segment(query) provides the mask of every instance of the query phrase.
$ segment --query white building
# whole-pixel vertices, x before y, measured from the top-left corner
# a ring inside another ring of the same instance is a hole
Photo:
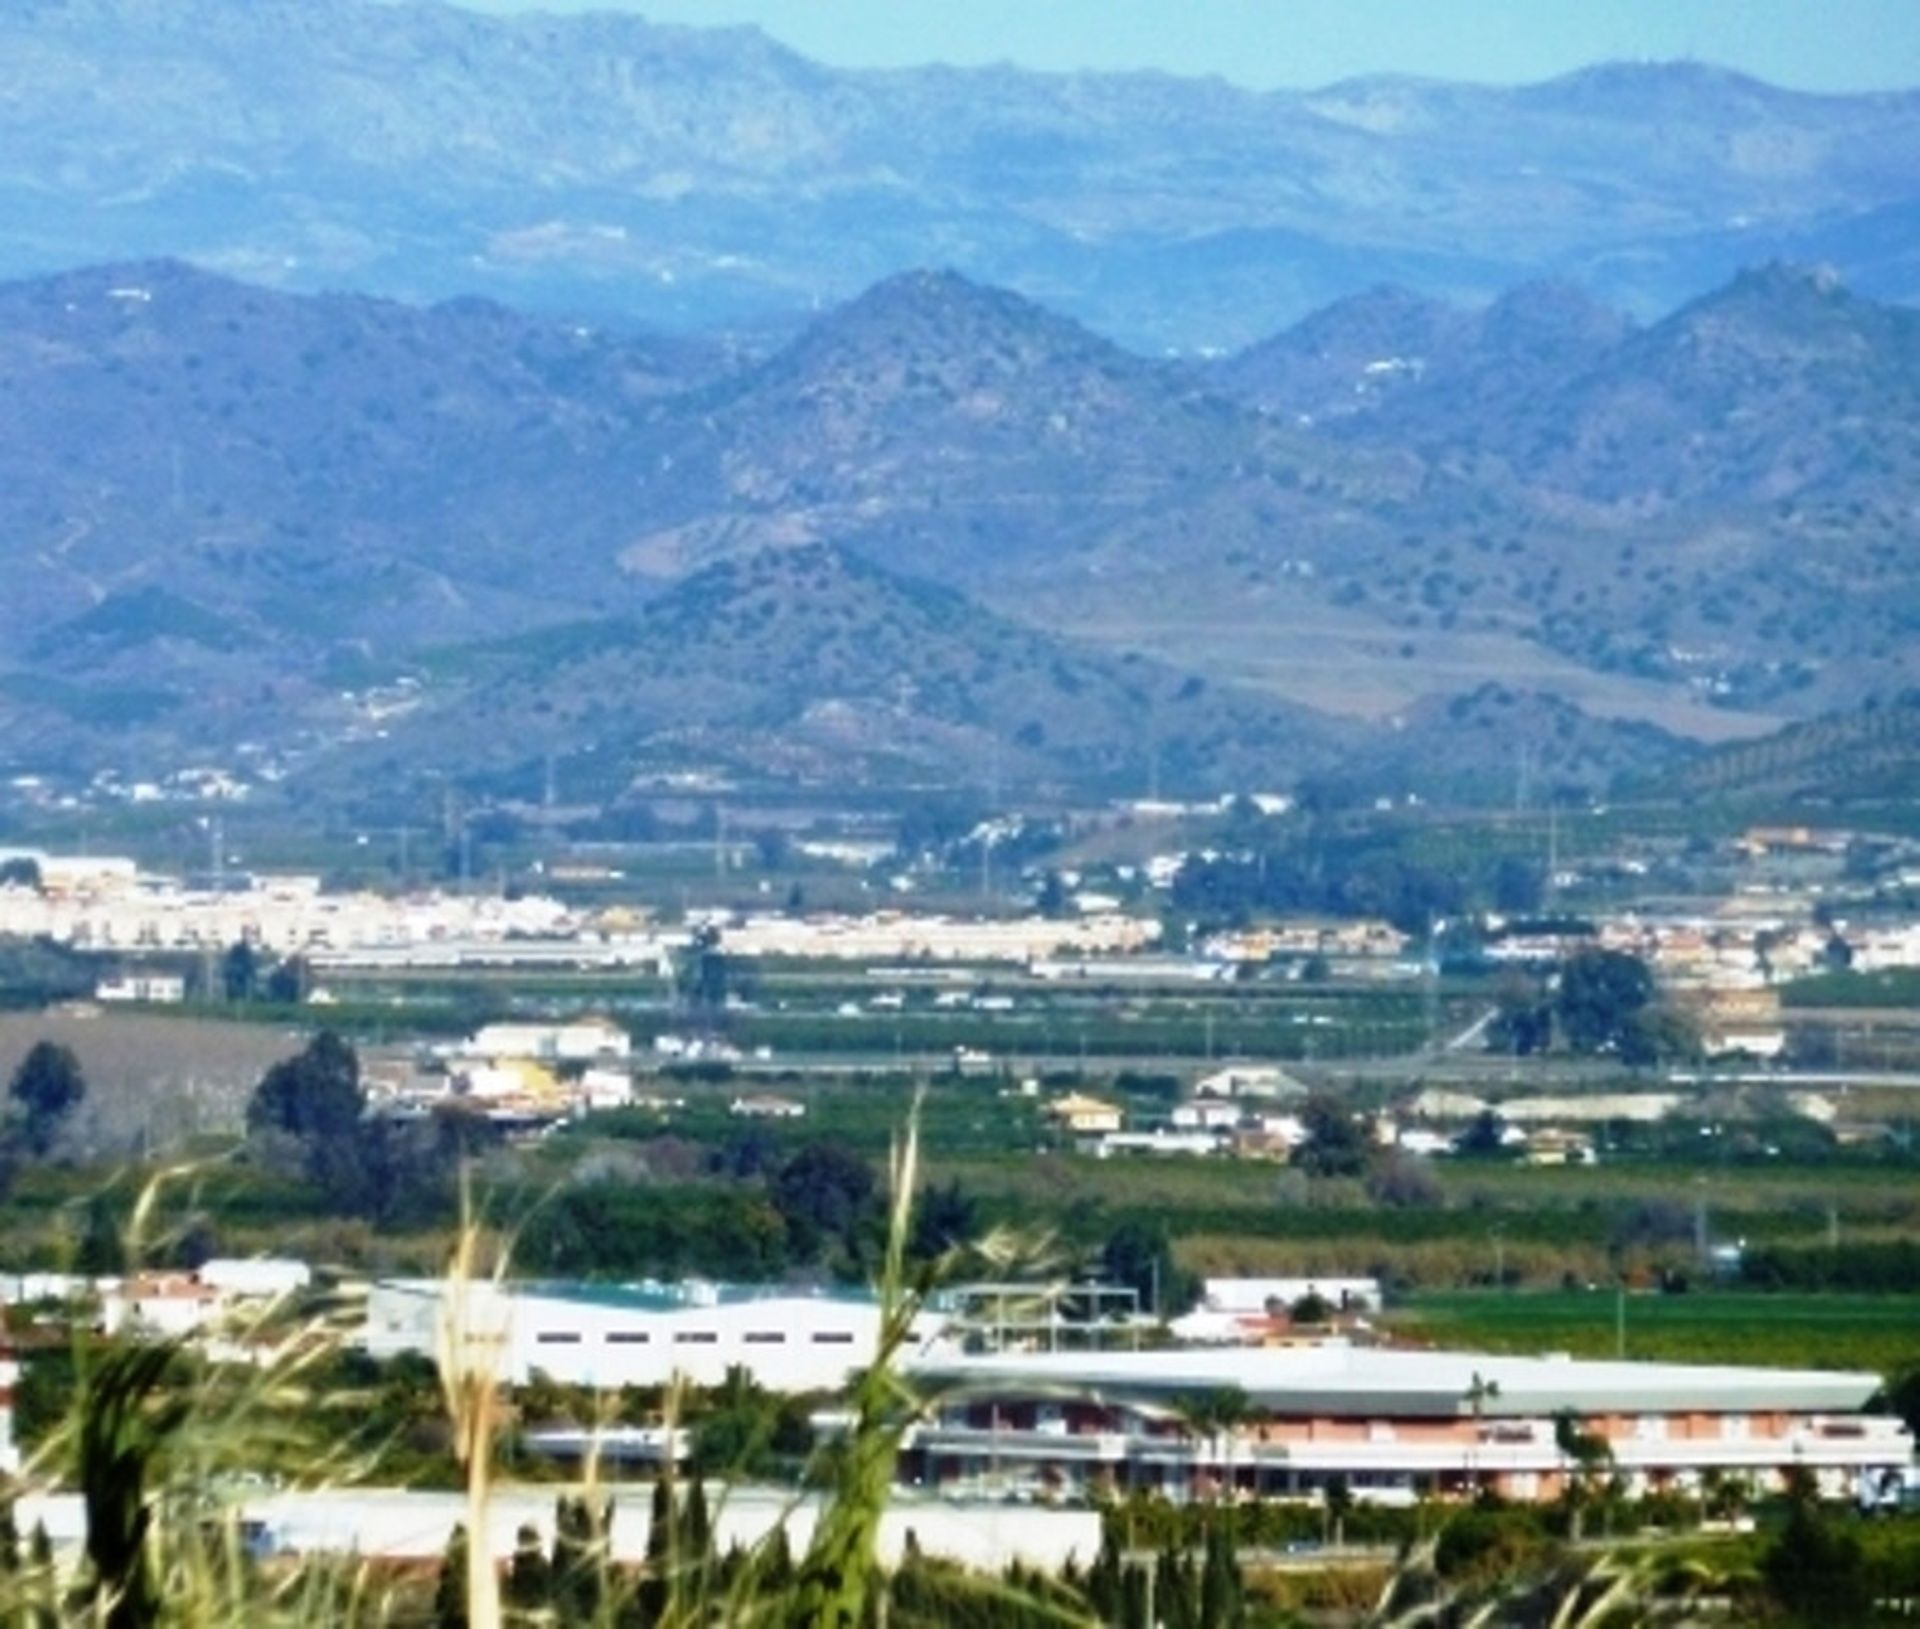
[[[1276,1306],[1286,1309],[1310,1295],[1316,1295],[1336,1310],[1378,1311],[1383,1301],[1379,1279],[1371,1277],[1227,1277],[1203,1279],[1201,1305],[1211,1311],[1238,1314],[1263,1313]]]
[[[1759,1492],[1777,1490],[1796,1469],[1810,1472],[1828,1498],[1854,1494],[1909,1464],[1914,1440],[1898,1417],[1863,1412],[1881,1384],[1877,1375],[1361,1348],[1334,1343],[1297,1347],[932,1357],[915,1366],[915,1375],[958,1399],[908,1436],[902,1474],[945,1491],[1070,1500],[1099,1492],[1152,1491],[1180,1500],[1229,1494],[1315,1498],[1337,1481],[1363,1499],[1407,1503],[1421,1496],[1466,1498],[1486,1489],[1517,1501],[1552,1501],[1579,1472],[1557,1444],[1556,1420],[1565,1410],[1607,1445],[1611,1467],[1632,1493],[1696,1489],[1707,1472],[1733,1475]],[[1191,1400],[1228,1390],[1244,1393],[1250,1408],[1244,1421],[1222,1429],[1186,1418]]]
[[[610,1019],[595,1017],[555,1023],[498,1023],[486,1025],[465,1043],[463,1050],[470,1056],[497,1060],[519,1058],[551,1063],[590,1063],[627,1059],[631,1053],[631,1039],[626,1030]]]
[[[465,1320],[467,1359],[517,1386],[539,1371],[559,1383],[606,1389],[666,1385],[678,1377],[698,1386],[719,1386],[736,1365],[769,1390],[798,1393],[838,1390],[852,1371],[872,1361],[881,1324],[878,1304],[860,1292],[811,1292],[698,1283],[674,1285],[523,1284],[503,1288],[484,1282],[453,1289],[440,1280],[387,1280],[373,1285],[368,1302],[365,1342],[369,1354],[382,1360],[406,1352],[437,1358],[448,1346],[455,1311]]]
[[[200,1282],[227,1300],[278,1299],[308,1288],[312,1281],[312,1270],[305,1262],[289,1258],[216,1258],[206,1261],[196,1273]]]
[[[95,988],[95,999],[103,1003],[130,1003],[164,1005],[177,1005],[185,1001],[186,981],[182,975],[166,973],[128,972],[100,980]]]

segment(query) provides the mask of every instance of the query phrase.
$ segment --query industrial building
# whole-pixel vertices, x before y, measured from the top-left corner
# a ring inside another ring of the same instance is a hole
[[[881,1325],[878,1303],[864,1292],[815,1291],[705,1283],[620,1285],[527,1283],[505,1286],[484,1282],[453,1287],[441,1280],[393,1280],[376,1283],[369,1295],[364,1345],[378,1359],[409,1352],[437,1358],[447,1347],[457,1320],[468,1362],[491,1369],[504,1384],[523,1385],[537,1372],[563,1384],[603,1389],[662,1386],[678,1379],[697,1386],[718,1386],[736,1366],[769,1391],[804,1393],[839,1390],[853,1370],[872,1361]]]
[[[919,1484],[959,1494],[1071,1499],[1105,1491],[1151,1491],[1178,1500],[1203,1497],[1315,1497],[1337,1482],[1359,1498],[1388,1502],[1467,1496],[1485,1488],[1515,1501],[1551,1501],[1579,1471],[1561,1445],[1562,1416],[1605,1444],[1606,1476],[1619,1475],[1630,1493],[1696,1488],[1709,1472],[1737,1478],[1759,1491],[1777,1488],[1795,1468],[1812,1473],[1828,1496],[1843,1497],[1909,1465],[1914,1442],[1899,1418],[1863,1412],[1881,1382],[1874,1375],[1369,1348],[1330,1343],[1308,1347],[930,1357],[916,1368],[915,1380],[954,1399],[908,1438],[902,1473]]]

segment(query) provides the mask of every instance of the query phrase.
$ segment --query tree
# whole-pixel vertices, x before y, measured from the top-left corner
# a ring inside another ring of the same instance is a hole
[[[1572,1409],[1563,1409],[1554,1414],[1554,1433],[1557,1450],[1571,1467],[1565,1499],[1569,1514],[1569,1536],[1576,1544],[1582,1539],[1586,1506],[1591,1500],[1596,1480],[1613,1465],[1613,1453],[1605,1436],[1584,1429],[1578,1415]]]
[[[1293,1155],[1293,1162],[1314,1177],[1359,1177],[1365,1170],[1368,1150],[1367,1134],[1349,1111],[1334,1098],[1317,1093],[1306,1102],[1300,1116],[1307,1135]]]
[[[34,1155],[44,1157],[52,1148],[60,1128],[86,1095],[86,1084],[75,1055],[66,1047],[42,1039],[29,1050],[12,1077],[8,1095],[23,1111],[22,1137]]]
[[[468,1600],[468,1536],[464,1524],[454,1524],[437,1576],[432,1606],[432,1629],[469,1629]]]
[[[549,1609],[552,1593],[552,1577],[549,1562],[540,1542],[538,1530],[530,1524],[523,1524],[517,1531],[515,1549],[510,1561],[504,1593],[508,1624],[531,1627]]]
[[[256,993],[259,981],[259,962],[257,954],[249,942],[243,939],[230,946],[223,959],[221,969],[222,986],[227,1000],[236,1003],[252,1000]]]
[[[1207,1528],[1201,1575],[1199,1606],[1199,1629],[1238,1629],[1245,1619],[1244,1584],[1231,1537],[1224,1523],[1215,1520]]]
[[[877,1214],[875,1173],[865,1159],[843,1144],[821,1140],[804,1146],[778,1170],[771,1187],[772,1201],[785,1220],[800,1255],[816,1256],[827,1243],[839,1244],[850,1256],[858,1256],[863,1232]]]
[[[705,924],[695,930],[676,969],[676,981],[680,995],[694,1012],[719,1013],[725,1008],[730,976],[729,960],[722,948],[719,930],[710,924]]]
[[[1505,1124],[1493,1109],[1485,1108],[1480,1111],[1454,1142],[1454,1151],[1459,1157],[1474,1158],[1498,1158],[1509,1152],[1504,1139]]]
[[[1212,1448],[1217,1472],[1216,1491],[1223,1493],[1231,1481],[1230,1455],[1226,1451],[1234,1431],[1254,1417],[1255,1409],[1247,1393],[1238,1386],[1227,1385],[1214,1388],[1189,1399],[1180,1408],[1187,1429],[1207,1440]]]
[[[95,1194],[88,1202],[74,1260],[74,1270],[78,1275],[89,1278],[112,1277],[124,1273],[129,1265],[125,1239],[120,1220],[104,1194]]]
[[[942,1187],[927,1188],[916,1206],[911,1251],[914,1256],[923,1260],[933,1259],[972,1242],[980,1232],[979,1205],[955,1180]]]
[[[297,1055],[271,1066],[255,1089],[246,1112],[250,1131],[279,1131],[301,1139],[351,1137],[359,1126],[365,1107],[365,1094],[360,1082],[358,1061],[353,1049],[332,1032],[323,1030]]]
[[[42,886],[42,875],[38,862],[29,856],[17,856],[0,863],[0,886],[14,886],[38,891]]]
[[[1356,1500],[1345,1476],[1335,1475],[1329,1479],[1323,1491],[1323,1508],[1329,1525],[1331,1545],[1341,1547],[1345,1541],[1345,1522]]]
[[[1618,1046],[1622,1060],[1637,1067],[1664,1061],[1697,1062],[1703,1051],[1698,1026],[1690,1015],[1678,1007],[1665,1003],[1651,1003],[1634,1014],[1626,1025]]]
[[[603,1607],[608,1566],[607,1540],[612,1518],[611,1505],[598,1514],[586,1497],[570,1498],[562,1494],[556,1502],[555,1533],[551,1566],[551,1597],[555,1615],[562,1624],[590,1624],[598,1622]]]
[[[1632,1024],[1653,999],[1654,987],[1651,971],[1639,957],[1620,951],[1594,949],[1581,951],[1567,961],[1562,972],[1554,1009],[1569,1047],[1583,1054],[1628,1047]]]
[[[297,1004],[303,1000],[307,989],[307,966],[301,958],[291,957],[276,965],[266,980],[264,989],[267,1000],[284,1005]]]
[[[1761,1571],[1771,1594],[1797,1620],[1838,1624],[1863,1623],[1871,1617],[1871,1593],[1864,1575],[1860,1542],[1851,1533],[1838,1529],[1821,1514],[1806,1478],[1795,1478],[1789,1492],[1789,1519],[1762,1556]]]
[[[1049,868],[1044,874],[1036,895],[1035,908],[1041,915],[1051,918],[1063,916],[1068,912],[1070,903],[1064,882],[1057,869]]]
[[[1501,977],[1495,992],[1496,1009],[1486,1031],[1488,1049],[1521,1057],[1548,1050],[1552,1041],[1553,1007],[1545,998],[1536,981],[1517,970],[1510,970]]]
[[[1129,1214],[1120,1221],[1100,1252],[1100,1276],[1109,1283],[1134,1288],[1148,1313],[1165,1319],[1185,1311],[1198,1296],[1198,1282],[1176,1265],[1167,1228],[1162,1217]]]

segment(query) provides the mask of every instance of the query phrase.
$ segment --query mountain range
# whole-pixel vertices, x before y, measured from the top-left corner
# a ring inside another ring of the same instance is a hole
[[[889,277],[773,349],[529,317],[471,297],[424,308],[362,295],[290,295],[167,261],[104,266],[0,286],[0,397],[29,409],[0,416],[0,525],[11,592],[0,605],[0,720],[14,768],[267,748],[313,766],[403,743],[420,774],[501,773],[552,751],[909,779],[992,766],[1050,783],[1244,785],[1354,768],[1382,784],[1436,786],[1504,777],[1523,751],[1542,775],[1586,785],[1672,763],[1688,738],[1724,740],[1915,683],[1920,564],[1903,544],[1916,518],[1920,315],[1850,293],[1830,272],[1763,266],[1644,326],[1564,284],[1526,285],[1479,309],[1376,289],[1217,362],[1142,357],[1025,298],[943,271]]]
[[[417,0],[13,0],[0,14],[0,276],[43,274],[78,264],[174,255],[249,280],[313,292],[347,287],[424,302],[466,293],[599,322],[706,329],[790,322],[910,265],[951,265],[974,280],[1008,286],[1140,349],[1233,350],[1382,279],[1473,305],[1540,276],[1574,281],[1647,318],[1769,258],[1832,263],[1860,290],[1888,299],[1920,294],[1920,93],[1822,97],[1783,90],[1702,63],[1604,64],[1541,84],[1503,88],[1385,77],[1267,94],[1160,74],[1060,75],[996,68],[846,71],[811,62],[753,31],[661,27],[629,14],[490,16]]]

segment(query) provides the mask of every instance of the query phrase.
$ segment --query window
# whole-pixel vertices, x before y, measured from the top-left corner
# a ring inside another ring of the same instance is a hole
[[[647,1332],[633,1331],[611,1331],[605,1336],[607,1344],[622,1345],[632,1345],[649,1344],[650,1336]]]
[[[1656,1414],[1642,1414],[1636,1421],[1636,1436],[1641,1440],[1663,1440],[1667,1434],[1667,1421],[1665,1416]]]
[[[852,1345],[855,1338],[851,1332],[841,1331],[817,1331],[811,1336],[814,1344]]]
[[[1723,1418],[1722,1433],[1726,1439],[1743,1440],[1749,1436],[1749,1419],[1745,1413],[1730,1413]]]
[[[718,1334],[711,1331],[683,1331],[675,1334],[674,1339],[675,1344],[702,1344],[706,1345],[717,1344]]]
[[[750,1331],[743,1336],[744,1344],[767,1345],[785,1344],[786,1336],[783,1332],[761,1331]]]
[[[580,1344],[582,1337],[578,1331],[560,1331],[544,1330],[536,1333],[536,1344]]]

